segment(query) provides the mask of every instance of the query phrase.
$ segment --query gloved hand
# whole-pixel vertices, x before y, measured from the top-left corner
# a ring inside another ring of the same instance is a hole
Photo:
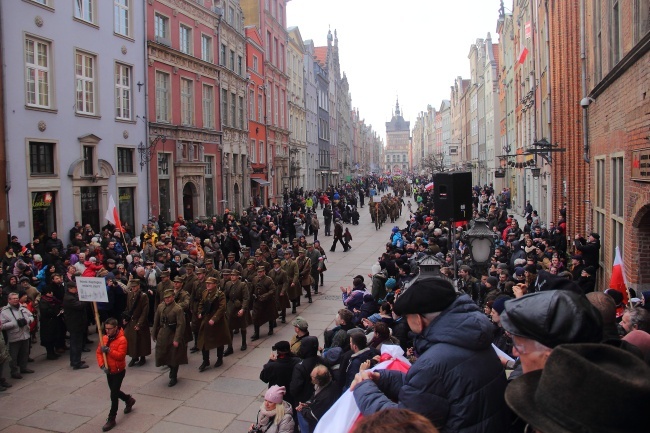
[[[101,350],[104,354],[108,354],[110,351],[110,347],[106,346],[101,346]]]
[[[102,366],[101,369],[105,374],[109,374],[110,372],[109,368],[105,366]]]

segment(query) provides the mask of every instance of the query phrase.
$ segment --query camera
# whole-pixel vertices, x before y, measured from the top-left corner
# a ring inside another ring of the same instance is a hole
[[[264,431],[262,427],[255,424],[249,432],[250,433],[263,433]]]
[[[16,319],[18,326],[22,328],[28,325],[27,320],[24,318],[18,318],[20,319]]]

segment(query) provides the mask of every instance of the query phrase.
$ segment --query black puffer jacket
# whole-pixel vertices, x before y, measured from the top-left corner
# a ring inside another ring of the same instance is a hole
[[[317,337],[309,336],[302,339],[299,354],[302,361],[295,366],[292,377],[290,387],[290,393],[297,403],[308,401],[314,391],[314,387],[311,381],[311,372],[316,365],[324,363],[323,359],[318,355],[318,341]]]
[[[392,407],[406,408],[426,416],[441,432],[486,433],[498,433],[507,431],[508,419],[504,397],[506,378],[499,360],[491,345],[493,337],[493,326],[468,295],[461,295],[416,338],[415,347],[420,356],[406,374],[395,371],[382,371],[377,383],[370,380],[363,381],[354,389],[354,397],[362,413],[366,415]]]

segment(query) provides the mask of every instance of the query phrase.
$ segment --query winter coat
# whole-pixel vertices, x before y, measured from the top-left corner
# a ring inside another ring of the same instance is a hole
[[[362,363],[373,358],[375,356],[380,355],[380,353],[376,348],[367,347],[356,353],[352,354],[349,360],[345,366],[339,367],[345,371],[345,380],[343,384],[342,383],[344,389],[348,389],[353,381],[356,374],[359,373],[360,367]]]
[[[254,300],[253,307],[253,324],[258,327],[277,318],[277,309],[275,303],[275,297],[276,287],[274,281],[267,275],[261,278],[257,276],[254,278],[252,283],[253,289],[253,296]]]
[[[331,382],[313,394],[309,401],[309,406],[300,411],[309,424],[311,431],[314,431],[316,425],[320,419],[331,407],[338,399],[340,396],[340,390],[333,381]]]
[[[306,402],[314,392],[314,386],[311,381],[311,372],[316,365],[324,363],[323,359],[317,355],[318,351],[318,338],[311,336],[302,339],[299,355],[302,359],[296,366],[293,371],[290,387],[290,392],[296,402]]]
[[[109,347],[110,351],[106,354],[110,373],[117,373],[125,370],[126,366],[125,358],[127,353],[127,348],[128,344],[126,338],[122,329],[119,329],[114,338],[110,339],[107,334],[102,336],[103,345]],[[96,359],[100,368],[104,366],[104,360],[100,345],[97,346],[96,353]]]
[[[270,387],[274,385],[284,386],[287,391],[284,397],[285,400],[295,406],[296,403],[290,391],[290,386],[294,368],[300,362],[300,358],[292,356],[285,356],[283,357],[279,357],[275,360],[271,360],[264,365],[259,377],[264,382]]]
[[[500,361],[491,346],[493,335],[493,326],[468,295],[461,295],[445,310],[425,328],[422,334],[415,339],[415,349],[420,356],[407,373],[392,371],[380,371],[380,379],[376,382],[369,380],[363,381],[354,389],[354,397],[363,415],[392,407],[406,408],[424,415],[440,430],[446,432],[470,432],[495,433],[507,431],[507,413],[504,398],[506,379]],[[397,403],[392,402],[387,396],[397,397]]]
[[[221,346],[230,345],[232,341],[226,315],[226,299],[225,294],[220,290],[216,289],[211,291],[205,290],[203,293],[199,309],[200,318],[201,319],[197,347],[202,350],[210,350]],[[209,325],[210,319],[215,324]]]
[[[124,327],[124,335],[128,342],[128,347],[127,354],[131,357],[139,357],[151,355],[151,338],[148,320],[149,302],[148,296],[140,290],[136,292],[129,292],[127,299],[126,313],[133,311],[131,319]],[[134,306],[137,298],[137,305]],[[134,329],[138,325],[138,330]]]
[[[288,297],[290,300],[298,298],[301,294],[301,286],[298,265],[293,259],[289,261],[285,260],[282,263],[282,268],[287,274],[289,281],[288,293]]]
[[[292,415],[293,411],[292,405],[286,401],[283,401],[285,412],[284,416],[278,424],[275,424],[275,419],[265,414],[260,410],[257,416],[257,425],[259,425],[264,433],[294,433],[295,423]]]
[[[251,323],[250,308],[250,292],[247,283],[240,280],[234,282],[230,281],[225,284],[224,292],[226,296],[227,304],[227,312],[229,329],[244,329]],[[238,312],[242,309],[245,311],[242,317],[238,316]]]
[[[276,272],[274,268],[269,271],[269,276],[273,281],[276,287],[275,296],[276,305],[278,310],[291,307],[287,293],[289,285],[289,280],[287,274],[281,268]]]
[[[187,348],[185,336],[185,327],[186,329],[185,315],[181,306],[173,302],[169,306],[162,302],[158,307],[155,313],[152,334],[153,338],[156,342],[155,358],[157,367],[165,365],[176,366],[188,363]],[[174,347],[173,342],[178,342],[178,347]]]
[[[40,330],[40,339],[41,345],[45,347],[54,345],[57,341],[63,337],[64,331],[62,318],[60,314],[61,310],[61,304],[57,299],[47,295],[41,298],[41,302],[39,306]]]
[[[0,322],[2,331],[7,333],[7,343],[17,342],[29,339],[30,337],[30,329],[29,325],[35,320],[32,314],[24,305],[19,305],[17,309],[7,304],[0,312]],[[22,327],[18,326],[17,320],[22,317],[27,321],[27,325]]]
[[[354,286],[350,294],[344,293],[342,295],[343,304],[351,311],[355,309],[360,309],[363,302],[364,295],[368,293],[365,285],[362,284],[361,286]]]
[[[65,325],[70,332],[86,332],[88,321],[88,316],[86,308],[87,304],[79,300],[79,295],[68,292],[64,296],[63,302]]]
[[[193,341],[193,337],[191,327],[190,327],[192,315],[190,309],[190,295],[182,289],[175,293],[174,299],[177,305],[181,307],[183,311],[185,319],[185,331],[184,329],[185,341],[188,342]]]

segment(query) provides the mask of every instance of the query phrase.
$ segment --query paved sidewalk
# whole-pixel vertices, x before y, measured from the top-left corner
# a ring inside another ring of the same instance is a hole
[[[189,355],[190,363],[180,368],[178,385],[168,388],[167,371],[155,367],[152,355],[145,366],[128,368],[122,389],[137,400],[132,413],[124,415],[122,401],[118,412],[116,432],[189,433],[216,432],[239,433],[247,431],[261,405],[266,385],[259,380],[259,372],[271,353],[271,345],[280,340],[289,340],[294,333],[293,327],[288,323],[279,325],[273,336],[267,338],[264,327],[261,340],[248,344],[249,349],[244,352],[238,351],[241,341],[239,335],[235,335],[235,354],[225,358],[221,368],[198,372],[201,361],[200,353]],[[31,351],[35,361],[29,365],[37,373],[24,376],[23,380],[8,379],[14,386],[0,395],[0,431],[22,433],[53,431],[62,432],[100,432],[110,408],[109,392],[104,373],[97,367],[94,352],[82,354],[91,368],[74,372],[69,366],[68,353],[56,361],[46,361],[43,348],[36,344]],[[372,264],[384,251],[392,225],[388,223],[376,232],[366,206],[361,210],[360,226],[347,225],[353,235],[352,250],[345,254],[340,248],[334,253],[328,252],[333,238],[321,236],[321,242],[328,255],[328,270],[325,276],[325,285],[315,297],[313,304],[303,303],[298,312],[309,322],[310,335],[319,336],[322,345],[322,332],[332,325],[336,311],[342,307],[340,286],[350,286],[354,275],[361,274],[366,280]],[[402,226],[409,211],[406,206],[399,222]],[[295,315],[288,315],[287,322],[291,321]],[[97,342],[97,334],[90,337]]]

